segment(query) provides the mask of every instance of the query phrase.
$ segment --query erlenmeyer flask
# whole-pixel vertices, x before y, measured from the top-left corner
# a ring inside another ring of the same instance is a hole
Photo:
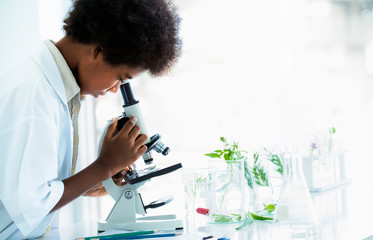
[[[319,225],[315,213],[310,193],[305,180],[303,172],[301,158],[299,154],[295,153],[291,153],[284,156],[285,163],[284,170],[284,180],[281,189],[275,215],[275,222],[272,233],[272,239],[308,239],[306,240],[320,239],[320,234]]]

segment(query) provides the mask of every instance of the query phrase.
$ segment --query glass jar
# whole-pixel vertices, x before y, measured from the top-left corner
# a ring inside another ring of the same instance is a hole
[[[211,200],[210,201],[211,192],[213,191],[212,186],[212,173],[211,169],[207,168],[184,168],[183,171],[184,196],[185,210],[185,222],[186,232],[189,234],[194,234],[198,232],[197,228],[206,224],[206,217],[199,214],[196,211],[197,208],[205,208],[209,209]]]
[[[212,196],[210,198],[212,201],[210,205],[212,214],[209,215],[208,220],[209,224],[230,224],[239,223],[243,221],[246,213],[250,210],[256,198],[255,185],[247,160],[247,158],[240,158],[242,159],[228,160],[223,160],[221,159],[209,161],[209,167],[213,169],[212,184],[213,191],[211,192]]]
[[[279,197],[278,203],[276,207],[275,218],[275,223],[272,234],[273,239],[319,239],[320,237],[319,226],[314,209],[312,199],[304,177],[302,166],[301,156],[296,153],[285,154],[284,161],[285,165],[284,170],[284,178]]]

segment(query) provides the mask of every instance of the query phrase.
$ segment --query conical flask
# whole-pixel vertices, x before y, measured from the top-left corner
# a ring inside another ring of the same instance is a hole
[[[285,163],[283,184],[280,191],[278,203],[276,207],[275,220],[272,233],[272,239],[305,239],[309,240],[320,239],[320,233],[319,226],[314,209],[310,193],[306,183],[302,168],[302,160],[299,154],[295,153],[289,153],[284,156]]]

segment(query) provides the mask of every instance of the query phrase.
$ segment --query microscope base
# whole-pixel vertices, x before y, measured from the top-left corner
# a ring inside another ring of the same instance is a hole
[[[115,229],[133,231],[159,230],[178,229],[183,228],[183,221],[176,219],[176,215],[172,214],[170,215],[161,215],[144,217],[136,218],[136,222],[120,223],[110,223],[103,221],[98,222],[98,231],[105,231]]]

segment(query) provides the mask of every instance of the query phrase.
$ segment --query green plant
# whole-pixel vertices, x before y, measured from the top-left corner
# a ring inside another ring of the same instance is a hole
[[[225,137],[220,137],[220,141],[224,144],[224,148],[216,150],[210,153],[205,154],[205,156],[207,156],[211,158],[219,158],[224,160],[229,164],[235,163],[234,159],[235,160],[245,159],[244,162],[244,175],[247,183],[249,187],[253,189],[253,179],[252,174],[247,161],[247,151],[243,150],[240,149],[238,142],[229,143]],[[239,167],[241,167],[240,164]]]
[[[336,130],[335,127],[331,127],[329,130],[329,132],[331,135],[335,134]]]
[[[252,189],[254,188],[253,183],[254,182],[247,160],[245,160],[244,163],[244,176],[249,187]]]
[[[220,214],[212,214],[213,219],[214,217],[214,222],[217,223],[227,223],[238,222],[242,221],[243,217],[241,214],[239,214],[231,213],[230,215]]]
[[[264,149],[266,152],[266,158],[275,165],[277,166],[277,167],[276,171],[282,175],[283,175],[283,165],[281,160],[279,156],[279,155],[272,153],[269,149],[265,148]]]
[[[223,159],[227,161],[236,160],[244,158],[247,153],[247,151],[241,150],[239,148],[238,142],[229,143],[225,137],[220,137],[220,141],[225,144],[224,145],[223,149],[216,150],[210,153],[204,155],[213,158],[219,158]]]
[[[228,142],[226,138],[220,136],[220,141],[224,144],[223,148],[204,154],[211,158],[219,158],[225,160],[229,167],[230,171],[230,178],[225,187],[220,207],[221,208],[223,202],[228,188],[234,174],[232,164],[239,163],[234,160],[239,160],[244,159],[244,175],[249,187],[253,189],[254,187],[254,180],[257,185],[268,186],[268,177],[259,159],[259,153],[254,153],[253,158],[253,167],[251,170],[247,160],[247,151],[241,150],[237,141],[232,143]],[[242,225],[236,228],[237,231],[244,228],[255,220],[265,221],[266,220],[273,220],[272,212],[275,210],[275,204],[264,205],[264,209],[255,213],[249,212],[242,214],[230,213],[229,215],[223,214],[212,214],[215,223],[221,223],[242,222]],[[282,164],[278,155],[272,154],[267,150],[267,158],[276,165],[278,166],[277,171],[282,174],[283,169]]]
[[[254,160],[253,172],[255,179],[255,181],[258,185],[263,186],[269,186],[268,182],[268,178],[266,172],[265,172],[260,160],[259,159],[259,153],[255,152],[253,156]]]
[[[267,205],[263,203],[264,207],[264,210],[268,212],[268,213],[272,213],[275,209],[276,204],[269,204]]]
[[[254,222],[255,220],[258,221],[272,221],[273,219],[273,211],[275,210],[276,206],[276,204],[267,204],[269,205],[262,204],[264,205],[264,209],[262,210],[260,210],[255,213],[249,212],[245,214],[245,218],[243,220],[243,224],[242,222],[241,226],[237,227],[236,230],[240,230],[246,227],[250,224]]]
[[[332,152],[334,146],[333,142],[334,136],[336,132],[336,128],[332,126],[328,130],[329,135],[326,139],[327,143],[326,142],[327,146],[323,146],[322,142],[318,141],[318,139],[315,135],[315,139],[310,145],[310,154],[311,156],[323,154]],[[327,151],[327,152],[324,151],[328,150]],[[328,149],[325,149],[326,148]]]
[[[247,160],[247,151],[240,149],[238,142],[229,143],[225,137],[220,137],[220,141],[224,144],[223,148],[214,151],[210,153],[206,153],[205,156],[212,158],[219,158],[225,160],[228,165],[230,172],[230,178],[228,182],[225,187],[220,204],[220,210],[224,202],[227,191],[235,173],[233,172],[234,164],[237,164],[238,168],[243,168],[240,164],[239,160],[243,159],[244,176],[249,187],[253,189],[254,188],[253,184],[253,180],[252,173],[249,167]]]
[[[189,185],[185,185],[185,189],[184,187],[185,192],[191,195],[192,197],[193,206],[192,210],[196,209],[195,202],[197,195],[198,191],[199,193],[203,187],[203,184],[205,184],[207,180],[207,178],[197,174],[194,174],[193,177],[194,179],[193,184]]]
[[[236,230],[238,230],[242,229],[255,220],[263,221],[268,220],[273,220],[273,216],[271,213],[263,214],[262,215],[262,210],[255,213],[249,212],[248,211],[245,215],[232,213],[230,215],[222,214],[212,214],[215,223],[229,223],[242,222],[242,225],[236,228]],[[271,205],[274,206],[276,205]]]
[[[262,210],[258,211],[255,213],[250,212],[246,213],[244,219],[242,219],[243,223],[238,227],[237,226],[236,230],[240,230],[246,227],[250,224],[254,222],[255,220],[260,221],[272,221],[273,219],[273,212],[275,209],[276,204],[267,204],[269,205],[262,204],[266,207]]]
[[[332,152],[333,148],[333,137],[336,132],[336,131],[335,127],[331,127],[329,130],[330,138],[329,136],[328,151],[331,152]]]

